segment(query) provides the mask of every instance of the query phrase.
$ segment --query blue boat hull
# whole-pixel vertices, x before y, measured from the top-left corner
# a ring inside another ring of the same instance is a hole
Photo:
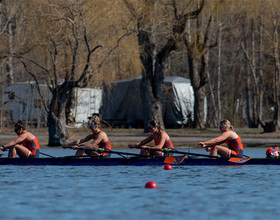
[[[164,162],[165,158],[148,158],[150,159],[136,157],[134,158],[83,158],[82,159],[62,157],[63,158],[32,158],[28,159],[16,158],[13,159],[9,158],[0,158],[0,165],[34,166],[47,166],[51,165],[56,166],[121,166],[161,166],[167,164]],[[280,159],[253,158],[248,161],[244,163],[234,163],[222,158],[218,159],[198,158],[187,158],[180,164],[176,164],[176,166],[216,166],[220,165],[224,166],[243,165],[280,165]]]

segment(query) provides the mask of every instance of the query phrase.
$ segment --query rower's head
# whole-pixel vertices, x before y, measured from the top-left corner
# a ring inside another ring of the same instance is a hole
[[[234,132],[233,126],[231,124],[229,120],[222,120],[221,122],[220,120],[219,127],[220,131],[223,132],[227,130],[233,130]]]
[[[15,133],[19,134],[18,135],[22,133],[25,129],[25,127],[22,121],[20,120],[15,124],[14,129]]]
[[[159,121],[158,121],[154,119],[150,121],[149,120],[148,127],[149,131],[152,132],[152,133],[161,131],[162,129],[160,125]]]
[[[91,130],[91,131],[95,131],[99,129],[100,127],[100,121],[99,117],[95,115],[94,117],[93,115],[93,119],[92,119],[90,124],[89,127]]]
[[[279,148],[277,147],[271,147],[267,149],[266,153],[267,157],[278,157],[279,155],[279,150],[278,152]]]

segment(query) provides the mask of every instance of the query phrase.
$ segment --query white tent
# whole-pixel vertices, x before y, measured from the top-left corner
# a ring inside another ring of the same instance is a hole
[[[3,109],[3,119],[6,124],[14,123],[20,120],[35,124],[40,124],[40,126],[46,126],[47,120],[47,113],[41,101],[35,82],[26,82],[22,83],[16,83],[12,84],[4,89],[2,111]],[[74,88],[74,97],[73,104],[74,108],[71,113],[75,119],[73,126],[77,127],[81,127],[88,124],[89,118],[94,114],[99,114],[100,109],[102,100],[102,90],[98,88]],[[45,84],[43,83],[39,85],[45,99],[50,102],[52,95]]]
[[[103,101],[102,108],[103,120],[115,125],[134,127],[143,127],[143,115],[142,104],[140,94],[140,90],[141,76],[140,76],[111,83],[110,85],[104,87]],[[194,101],[193,90],[190,83],[190,80],[182,77],[165,77],[164,84],[163,111],[163,116],[165,127],[177,127],[186,125],[192,116]]]
[[[35,84],[34,82],[28,82],[24,83],[15,83],[8,86],[4,89],[2,110],[3,112],[3,117],[4,123],[9,124],[13,124],[19,120],[26,121],[34,123],[38,123],[42,125],[42,126],[46,126],[47,116],[46,111],[45,111]],[[51,98],[51,94],[45,85],[40,85],[43,95],[47,101]]]

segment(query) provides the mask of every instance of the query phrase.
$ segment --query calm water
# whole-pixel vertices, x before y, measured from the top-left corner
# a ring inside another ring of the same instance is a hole
[[[279,219],[280,212],[278,207],[280,192],[280,170],[278,166],[209,167],[205,166],[175,167],[170,171],[164,170],[162,166],[154,167],[135,167],[129,166],[107,167],[79,167],[41,166],[37,167],[27,166],[20,167],[12,166],[5,166],[0,170],[1,196],[1,219],[109,219],[215,219]],[[266,149],[246,149],[246,154],[252,156],[264,156]],[[74,151],[51,149],[45,148],[44,152],[51,154],[72,154]],[[158,189],[144,189],[145,184],[151,180],[157,183]],[[192,152],[203,152],[193,150]]]

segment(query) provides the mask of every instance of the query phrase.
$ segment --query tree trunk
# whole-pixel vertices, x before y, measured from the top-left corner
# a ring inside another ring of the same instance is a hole
[[[148,123],[151,119],[155,119],[160,122],[161,126],[164,127],[163,119],[162,114],[162,93],[163,75],[162,70],[156,61],[155,68],[153,68],[153,61],[152,56],[148,55],[141,55],[141,60],[145,70],[143,70],[141,83],[140,88],[141,96],[143,105],[144,125],[144,131],[148,133]],[[148,54],[152,54],[150,50],[152,48],[147,48]],[[155,70],[153,73],[153,69]]]
[[[259,95],[260,99],[259,104],[259,113],[260,121],[262,121],[263,113],[263,98],[264,94],[263,87],[263,79],[264,81],[263,72],[263,12],[260,16],[261,25],[260,23],[259,28],[260,26],[259,35],[259,46],[260,50],[259,55],[259,65],[258,63],[259,69],[259,74],[260,80],[258,81],[262,82],[259,84]]]
[[[275,89],[275,106],[274,104],[275,112],[273,122],[274,122],[277,128],[278,131],[279,127],[279,103],[280,99],[279,88],[279,83],[280,65],[279,48],[278,29],[277,30],[278,26],[276,23],[277,23],[275,20],[274,25],[275,23],[274,38],[274,44],[275,42],[274,50],[275,68],[275,77],[274,81]]]
[[[64,145],[64,144],[68,137],[68,129],[66,128],[65,117],[64,118],[60,118],[56,117],[53,113],[50,113],[48,117],[48,122],[49,126],[48,127],[49,135],[49,139],[48,146],[59,146]]]
[[[48,146],[59,146],[64,144],[68,137],[68,130],[66,126],[66,122],[65,113],[67,99],[66,98],[67,96],[65,91],[61,90],[61,92],[54,91],[52,100],[50,104],[50,109],[48,115],[48,123],[49,139]]]
[[[14,76],[13,69],[14,71],[13,64],[13,57],[11,56],[8,57],[7,70],[7,84],[9,85],[14,83]],[[8,25],[9,39],[9,48],[11,55],[13,52],[13,29],[12,31],[13,25],[11,20]]]
[[[143,109],[144,128],[144,132],[148,132],[148,123],[151,118],[152,118],[151,103],[151,98],[153,97],[152,92],[151,83],[153,72],[153,62],[152,53],[154,46],[150,41],[149,39],[149,35],[145,32],[141,30],[140,29],[138,36],[138,38],[139,46],[143,47],[143,51],[140,55],[140,58],[143,65],[142,76],[142,78],[140,86],[140,91]]]
[[[195,128],[199,128],[204,129],[205,127],[205,113],[204,109],[205,105],[206,89],[206,80],[207,76],[205,70],[205,65],[204,58],[204,54],[201,58],[201,68],[199,71],[198,61],[191,56],[188,56],[189,65],[190,69],[190,73],[191,83],[194,90],[194,118],[193,127]]]
[[[143,105],[144,125],[144,131],[147,132],[148,130],[148,121],[152,119],[156,119],[160,124],[163,129],[164,125],[162,113],[162,108],[163,86],[164,75],[163,68],[163,63],[167,60],[168,56],[171,52],[176,49],[176,45],[175,40],[169,39],[162,49],[159,51],[155,51],[155,47],[153,42],[151,40],[152,37],[148,33],[144,31],[139,28],[139,32],[138,37],[139,46],[142,47],[144,52],[140,56],[140,58],[144,68],[142,72],[142,78],[140,90]]]
[[[215,127],[217,127],[218,123],[217,118],[217,111],[218,113],[215,102],[215,97],[212,84],[211,82],[211,78],[209,70],[208,65],[207,65],[206,69],[207,73],[208,83],[208,88],[209,92],[207,94],[207,116],[206,123],[207,127],[211,127],[212,124]],[[205,63],[208,64],[209,57],[209,52],[208,50],[206,57],[207,57],[207,62]]]
[[[221,19],[219,16],[219,27],[218,44],[218,62],[217,79],[217,99],[218,107],[217,118],[218,122],[220,122],[222,117],[221,114],[222,110],[221,105],[221,60],[222,40],[222,30],[221,25],[222,27]]]
[[[142,103],[143,111],[143,120],[144,132],[148,132],[148,123],[149,121],[152,117],[150,109],[150,105],[151,106],[149,102],[147,85],[148,81],[148,80],[144,78],[146,78],[146,74],[144,73],[143,72],[140,87],[140,94]]]
[[[272,6],[272,13],[273,17],[272,21],[273,25],[273,39],[272,37],[273,45],[273,56],[275,68],[274,77],[274,114],[273,119],[272,121],[264,122],[261,121],[261,125],[263,128],[265,133],[266,132],[273,132],[279,130],[279,115],[280,113],[279,108],[280,96],[279,92],[280,88],[279,89],[280,71],[280,66],[279,45],[279,39],[278,28],[279,30],[278,24],[279,26],[278,16],[276,12]]]

